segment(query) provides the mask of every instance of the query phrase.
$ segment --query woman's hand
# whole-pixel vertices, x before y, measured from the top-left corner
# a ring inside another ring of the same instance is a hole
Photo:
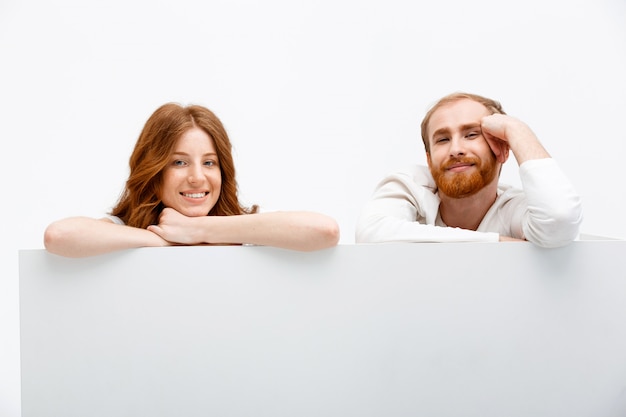
[[[191,245],[205,243],[201,236],[202,236],[200,225],[198,222],[199,217],[188,217],[171,208],[164,208],[159,217],[159,221],[158,225],[151,225],[146,228],[165,240],[172,243],[177,244]],[[202,220],[208,220],[204,218],[209,216],[203,216]]]

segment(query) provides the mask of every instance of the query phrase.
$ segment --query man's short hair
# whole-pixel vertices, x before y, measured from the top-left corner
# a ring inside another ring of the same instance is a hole
[[[469,99],[477,102],[483,105],[493,114],[497,113],[502,114],[506,114],[502,108],[501,104],[497,101],[479,95],[460,92],[456,92],[443,97],[431,107],[425,116],[421,124],[421,134],[426,152],[430,153],[429,139],[427,135],[428,134],[427,130],[429,122],[434,112],[443,106],[463,99]]]

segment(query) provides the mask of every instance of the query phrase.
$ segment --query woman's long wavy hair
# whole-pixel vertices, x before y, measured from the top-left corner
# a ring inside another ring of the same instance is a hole
[[[208,215],[224,216],[255,213],[258,208],[254,206],[248,208],[241,205],[238,199],[238,191],[232,154],[232,146],[224,127],[216,115],[205,107],[194,105],[184,107],[175,103],[168,103],[158,108],[147,121],[137,141],[129,162],[130,174],[118,203],[110,213],[120,218],[127,225],[144,229],[149,225],[158,223],[159,215],[165,206],[160,198],[164,171],[170,161],[170,157],[178,139],[189,129],[197,127],[205,131],[213,140],[216,148],[222,179],[220,196]]]

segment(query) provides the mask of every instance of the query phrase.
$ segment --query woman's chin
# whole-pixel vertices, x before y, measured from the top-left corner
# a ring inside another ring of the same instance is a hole
[[[201,208],[185,208],[187,209],[182,209],[178,210],[180,213],[188,217],[200,217],[208,215],[209,210]]]

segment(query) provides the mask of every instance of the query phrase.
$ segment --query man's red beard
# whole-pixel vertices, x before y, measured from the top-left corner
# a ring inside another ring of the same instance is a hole
[[[440,192],[452,198],[461,198],[468,197],[475,194],[491,182],[497,175],[495,158],[492,154],[491,158],[483,163],[479,158],[452,158],[448,160],[440,167],[431,166],[430,171]],[[470,172],[453,172],[446,169],[458,163],[467,163],[475,165],[477,169]]]

